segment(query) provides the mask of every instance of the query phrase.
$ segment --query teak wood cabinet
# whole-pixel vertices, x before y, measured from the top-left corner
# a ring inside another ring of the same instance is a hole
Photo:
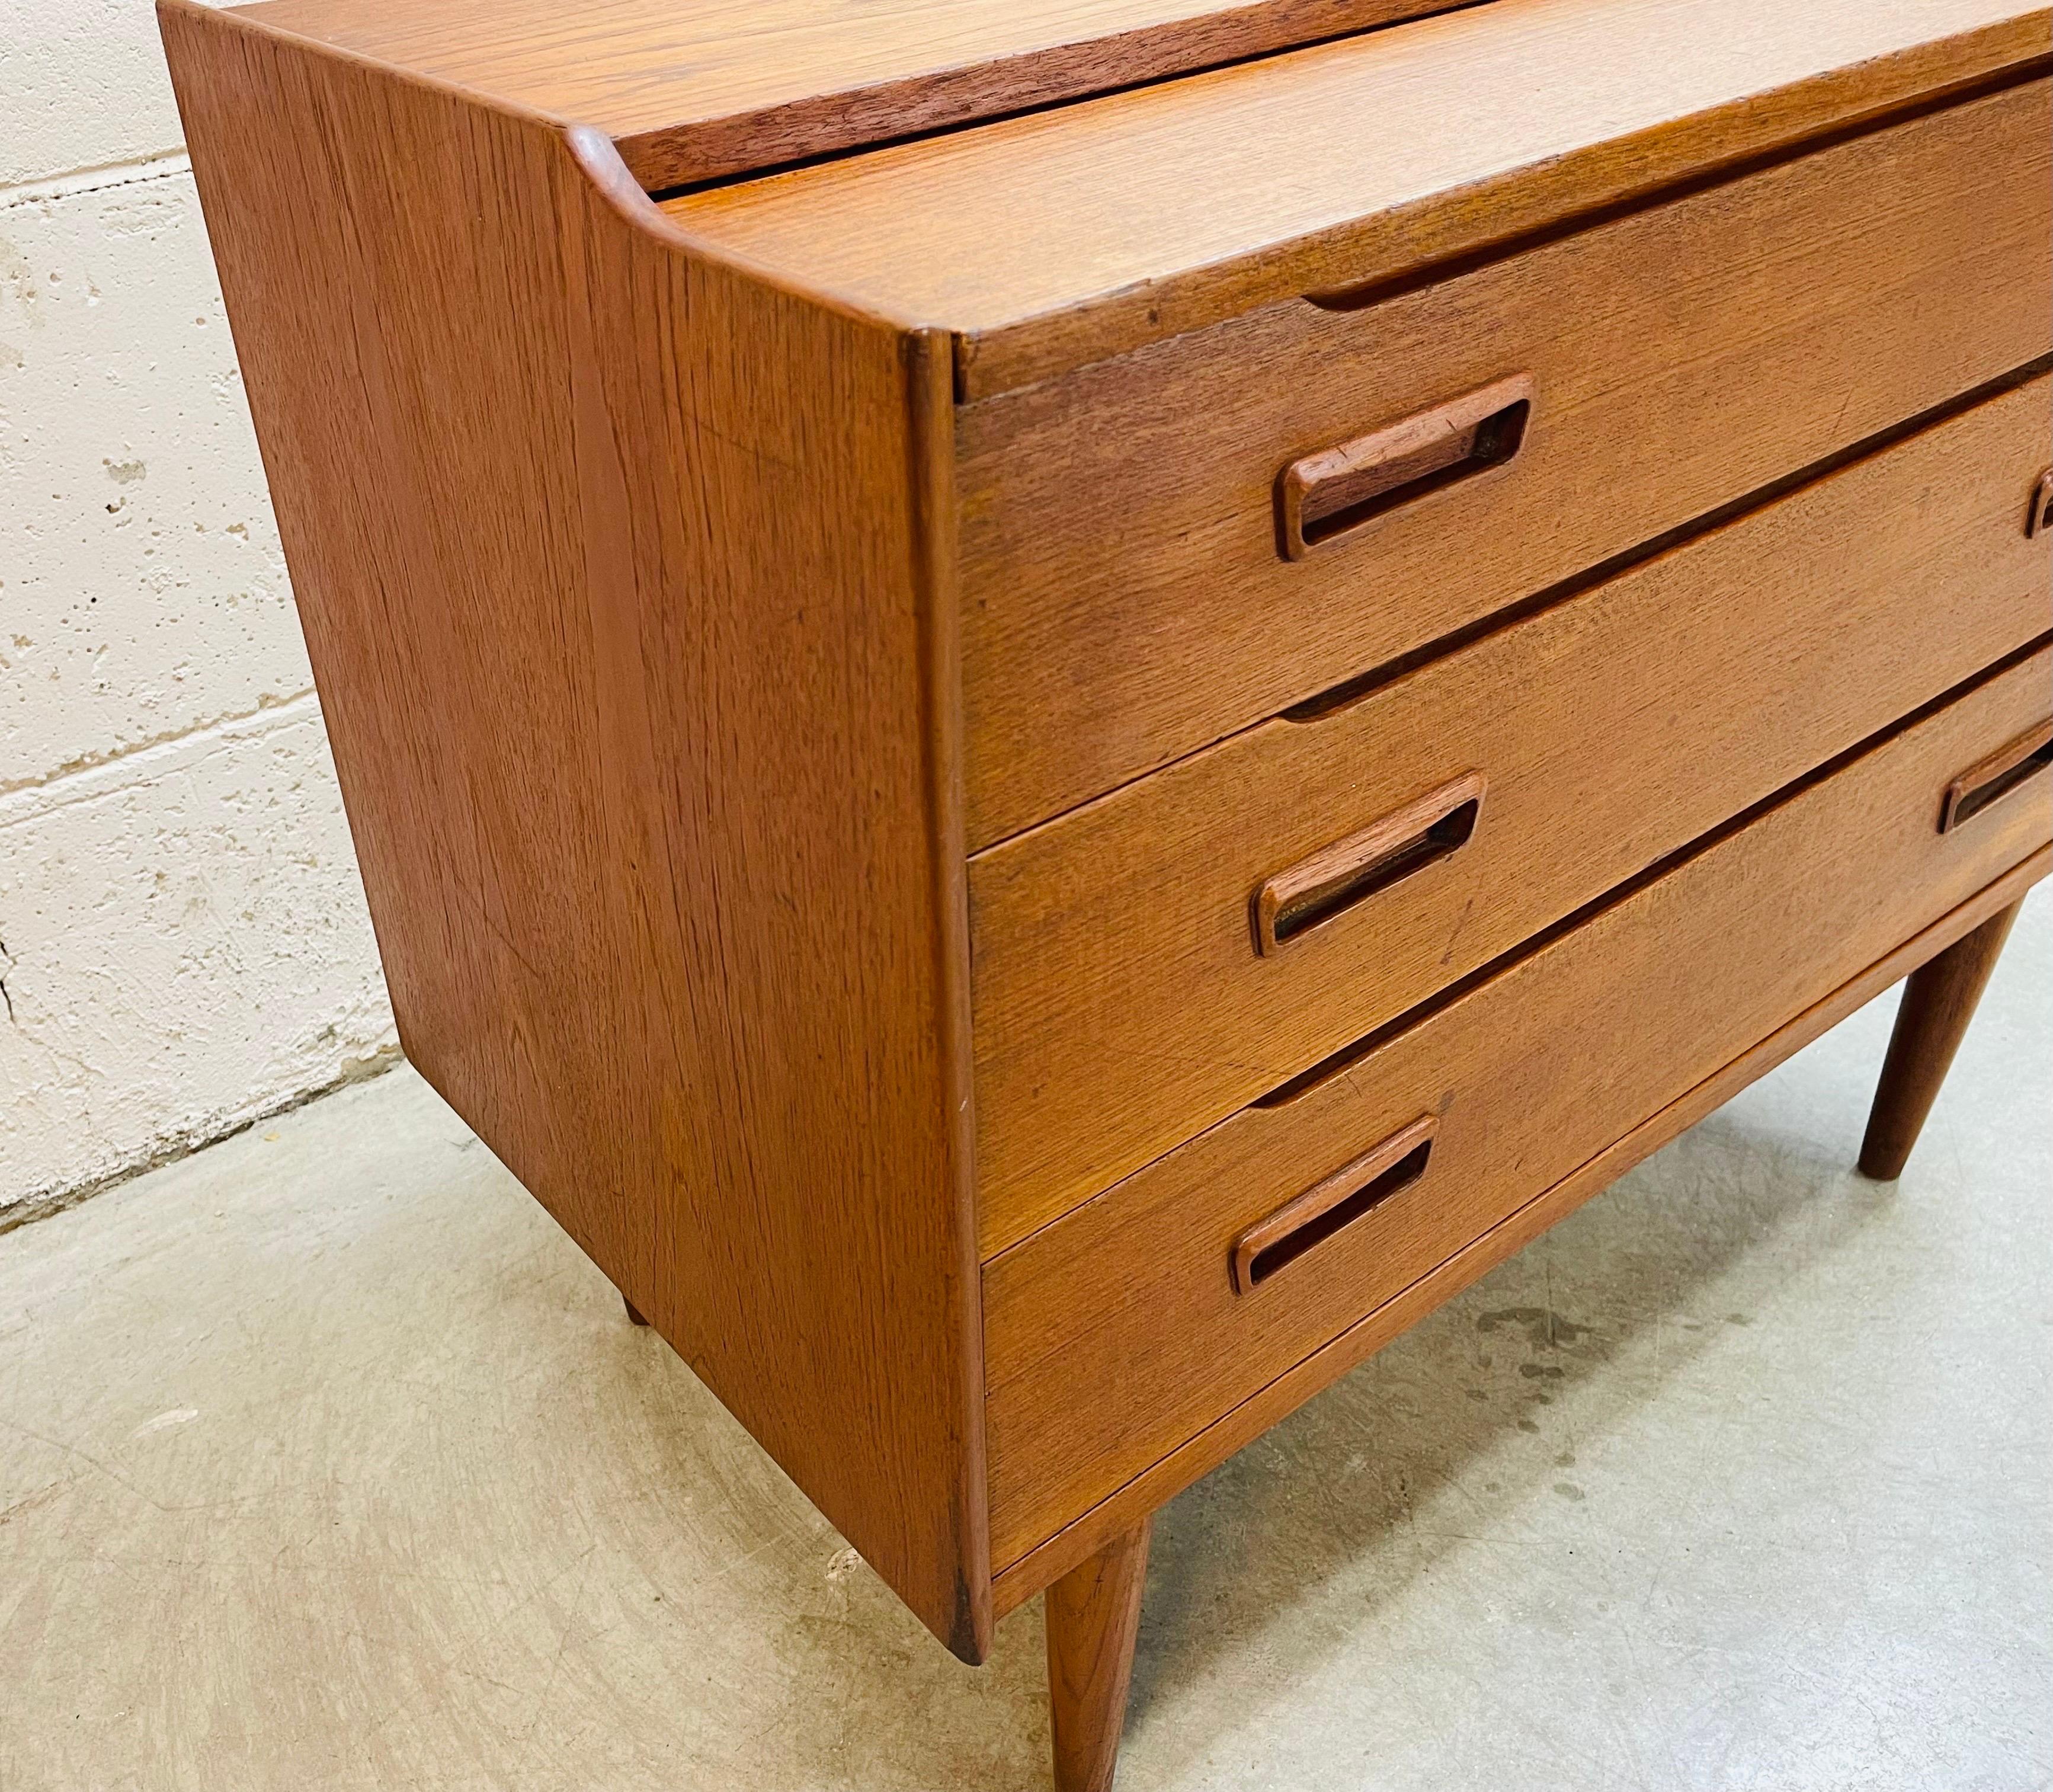
[[[276,0],[226,11],[161,0],[162,26],[404,1043],[412,1059],[940,1640],[976,1662],[996,1616],[1045,1589],[1058,1783],[1068,1792],[1110,1783],[1154,1507],[1710,1108],[1891,982],[1910,977],[1862,1167],[1897,1175],[2052,830],[2048,13],[2000,0],[945,0],[913,10],[821,0]]]

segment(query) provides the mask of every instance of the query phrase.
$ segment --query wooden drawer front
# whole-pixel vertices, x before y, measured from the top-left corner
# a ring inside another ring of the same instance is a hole
[[[971,872],[980,1237],[987,1256],[2018,646],[2047,627],[2048,538],[2027,539],[2024,521],[2053,426],[2053,379],[2040,377],[1313,720],[1276,719],[975,858]],[[1268,880],[1320,885],[1320,858],[1438,792],[1439,800],[1395,828],[1419,867],[1356,898],[1343,878],[1331,918],[1281,941],[1258,941],[1250,902]],[[1431,828],[1480,788],[1478,806]]]
[[[988,845],[2031,360],[2053,340],[2047,85],[2043,81],[1912,121],[1350,312],[1293,301],[960,411],[958,439],[969,838]],[[1522,374],[1533,381],[1531,407],[1515,457],[1479,477],[1443,484],[1292,562],[1278,545],[1277,485],[1286,466]]]
[[[1729,834],[1283,1103],[1246,1109],[990,1263],[983,1275],[993,1561],[1002,1568],[1783,1024],[2026,857],[2053,834],[2052,779],[2042,772],[1941,833],[1941,800],[1957,776],[2028,733],[2053,708],[2053,654],[2043,650]],[[1436,1126],[1423,1173],[1243,1295],[1234,1287],[1232,1248],[1248,1229],[1423,1118]]]

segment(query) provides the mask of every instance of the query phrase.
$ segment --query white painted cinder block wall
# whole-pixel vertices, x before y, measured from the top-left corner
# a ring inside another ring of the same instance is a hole
[[[236,1127],[395,1055],[392,1022],[149,0],[0,0],[0,1226]]]

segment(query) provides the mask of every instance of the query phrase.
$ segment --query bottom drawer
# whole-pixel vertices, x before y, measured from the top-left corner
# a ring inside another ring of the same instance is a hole
[[[2053,834],[2046,777],[1996,779],[1980,803],[1947,804],[1949,786],[2047,717],[2053,654],[2043,650],[1885,740],[1498,971],[1448,995],[1203,1134],[991,1261],[983,1278],[993,1562],[1001,1570],[1801,1011],[2016,864]],[[1967,816],[1942,832],[1942,812]]]

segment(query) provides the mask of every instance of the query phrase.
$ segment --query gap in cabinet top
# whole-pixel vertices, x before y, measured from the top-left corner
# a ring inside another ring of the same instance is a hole
[[[1313,43],[1479,0],[263,0],[238,9],[276,28],[436,79],[491,100],[607,132],[642,187],[654,191],[727,178]]]

